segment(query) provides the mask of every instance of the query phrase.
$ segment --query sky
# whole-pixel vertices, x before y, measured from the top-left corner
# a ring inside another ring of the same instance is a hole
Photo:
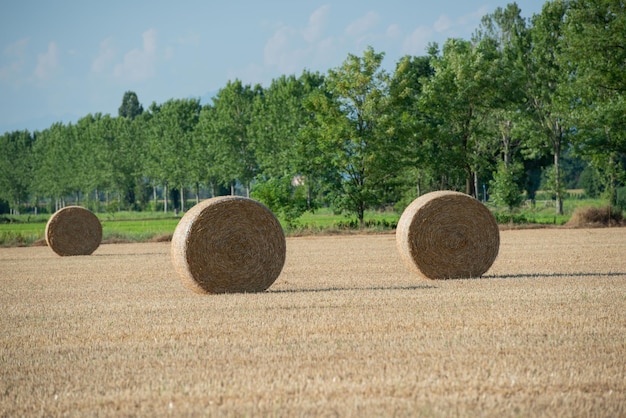
[[[230,81],[241,80],[244,84],[269,86],[272,80],[284,75],[300,75],[304,70],[324,72],[340,66],[350,53],[360,57],[369,45],[377,52],[385,52],[383,67],[391,73],[401,57],[426,55],[426,46],[433,41],[442,44],[449,38],[469,39],[478,26],[482,17],[510,2],[503,0],[334,0],[219,0],[153,0],[149,1],[129,0],[92,1],[86,0],[3,0],[0,4],[0,134],[17,130],[42,131],[56,122],[72,123],[89,114],[101,113],[117,116],[125,91],[134,91],[145,109],[153,102],[160,104],[170,99],[199,98],[205,103]],[[527,19],[539,13],[545,0],[522,0],[516,2]]]

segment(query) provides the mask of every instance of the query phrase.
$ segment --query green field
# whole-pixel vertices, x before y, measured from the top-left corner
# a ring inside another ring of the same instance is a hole
[[[181,217],[172,213],[154,212],[116,212],[97,214],[103,225],[103,242],[144,242],[172,234]],[[599,199],[581,199],[570,193],[570,198],[563,200],[564,215],[555,215],[554,201],[548,199],[540,200],[543,196],[539,195],[534,207],[527,205],[517,209],[512,213],[505,209],[488,205],[500,224],[527,224],[564,225],[578,207],[597,207],[606,205],[606,201]],[[337,233],[360,229],[355,217],[342,214],[335,214],[330,208],[323,208],[315,211],[304,213],[292,226],[282,222],[287,235],[307,235],[325,233]],[[14,216],[0,215],[0,220],[5,220],[0,225],[0,246],[27,246],[44,238],[45,226],[50,215],[24,215]],[[401,214],[391,211],[367,211],[365,217],[365,230],[376,232],[395,229]]]

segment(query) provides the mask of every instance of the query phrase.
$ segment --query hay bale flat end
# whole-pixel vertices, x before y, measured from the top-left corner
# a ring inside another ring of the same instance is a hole
[[[98,248],[102,240],[102,226],[97,216],[87,209],[79,206],[68,206],[55,212],[47,222],[45,230],[45,237],[47,245],[57,254],[63,256],[90,255]]]
[[[498,255],[500,239],[498,226],[493,214],[480,202],[467,194],[450,191],[439,191],[426,194],[414,200],[401,215],[396,232],[396,243],[401,256],[411,268],[427,278],[434,279],[445,279],[479,277],[489,269]]]
[[[174,267],[178,275],[185,285],[197,293],[215,293],[260,292],[270,287],[280,274],[284,265],[286,254],[286,242],[284,233],[280,224],[272,212],[262,204],[252,199],[235,196],[226,196],[208,199],[192,207],[183,217],[177,226],[172,237],[171,256]]]

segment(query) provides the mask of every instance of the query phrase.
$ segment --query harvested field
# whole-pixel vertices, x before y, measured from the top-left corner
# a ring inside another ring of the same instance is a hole
[[[267,293],[255,294],[197,295],[181,285],[169,259],[169,243],[101,245],[91,256],[59,257],[46,247],[0,248],[0,416],[7,416],[261,416],[626,416],[626,228],[600,229],[551,229],[502,231],[499,257],[482,279],[434,281],[418,278],[400,259],[393,234],[288,238],[285,269]]]

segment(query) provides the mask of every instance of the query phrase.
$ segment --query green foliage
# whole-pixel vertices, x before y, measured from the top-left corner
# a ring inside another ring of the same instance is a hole
[[[380,68],[384,54],[375,52],[371,47],[366,49],[363,58],[350,54],[341,67],[330,71],[325,81],[328,89],[333,95],[317,94],[308,104],[310,111],[315,112],[316,118],[309,122],[310,127],[318,130],[319,134],[316,138],[319,148],[328,155],[328,161],[336,175],[335,188],[329,189],[330,200],[337,209],[355,214],[359,222],[363,224],[365,210],[379,203],[386,187],[396,172],[399,141],[393,135],[387,135],[384,129],[389,107],[388,95],[389,83],[389,75]]]
[[[118,110],[118,116],[125,118],[134,119],[143,113],[143,106],[139,103],[138,97],[136,93],[131,91],[126,91],[123,97],[121,106]]]
[[[204,113],[207,117],[202,126],[206,149],[210,151],[211,158],[216,166],[213,174],[219,183],[230,186],[233,193],[236,182],[240,183],[249,191],[250,185],[257,172],[257,165],[251,133],[253,113],[253,104],[256,96],[260,94],[258,86],[253,89],[250,85],[243,85],[240,80],[235,80],[219,91],[213,102],[212,110]]]
[[[297,219],[307,210],[307,200],[304,186],[298,185],[294,185],[294,180],[287,177],[274,177],[269,179],[256,182],[253,186],[251,193],[251,197],[258,200],[263,203],[275,214],[286,222],[288,226],[293,227],[296,223]]]
[[[492,153],[492,146],[486,138],[493,138],[485,134],[487,126],[484,122],[496,104],[496,85],[494,81],[497,77],[497,51],[493,44],[487,41],[476,44],[458,39],[449,39],[444,45],[442,55],[433,59],[434,75],[426,81],[419,102],[420,110],[429,116],[431,130],[426,132],[425,150],[430,157],[426,165],[445,179],[444,188],[457,188],[461,183],[466,193],[476,196],[474,178],[476,173],[489,164],[488,155]]]
[[[0,174],[0,199],[9,203],[10,208],[19,213],[19,208],[20,204],[28,199],[32,180],[33,169],[34,161],[32,153],[32,137],[28,131],[15,131],[17,132],[7,133],[0,137]]]
[[[565,211],[564,187],[584,187],[588,196],[601,196],[617,206],[626,180],[626,84],[624,32],[626,21],[623,1],[609,0],[546,1],[541,12],[526,20],[515,2],[484,17],[471,40],[448,39],[440,50],[437,44],[429,44],[428,55],[400,58],[392,75],[382,69],[384,54],[367,47],[361,56],[350,54],[342,64],[324,74],[305,71],[299,76],[280,76],[267,87],[245,85],[239,80],[226,83],[210,104],[201,106],[198,99],[169,100],[144,109],[134,92],[126,91],[116,117],[91,113],[71,124],[56,123],[41,132],[11,132],[0,137],[0,201],[8,202],[12,213],[40,208],[49,213],[68,204],[82,204],[113,219],[123,211],[186,209],[188,202],[228,193],[251,194],[271,207],[290,226],[303,221],[307,213],[324,207],[356,218],[361,227],[367,223],[366,212],[392,207],[399,211],[419,195],[439,189],[463,190],[478,196],[482,185],[491,184],[491,197],[510,210],[518,205],[522,188],[533,202],[541,174],[551,164],[554,169],[543,184],[555,198],[553,222]],[[507,169],[497,166],[501,159]]]
[[[506,206],[511,211],[522,203],[524,199],[521,189],[521,174],[523,167],[521,163],[509,164],[508,166],[503,162],[499,162],[497,170],[491,183],[490,192],[491,197],[496,204]]]
[[[553,199],[557,199],[565,194],[565,189],[561,181],[557,180],[560,172],[556,170],[554,165],[545,169],[543,173],[542,185],[542,189],[549,191]]]
[[[580,177],[580,184],[584,191],[587,196],[592,197],[599,197],[601,193],[602,189],[601,182],[599,176],[597,172],[593,167],[589,165],[581,172]]]
[[[518,225],[525,224],[532,222],[526,214],[521,213],[521,214],[494,212],[494,216],[498,224],[514,224]]]
[[[615,207],[616,208],[624,212],[626,212],[626,186],[625,186],[616,190],[616,194]]]

